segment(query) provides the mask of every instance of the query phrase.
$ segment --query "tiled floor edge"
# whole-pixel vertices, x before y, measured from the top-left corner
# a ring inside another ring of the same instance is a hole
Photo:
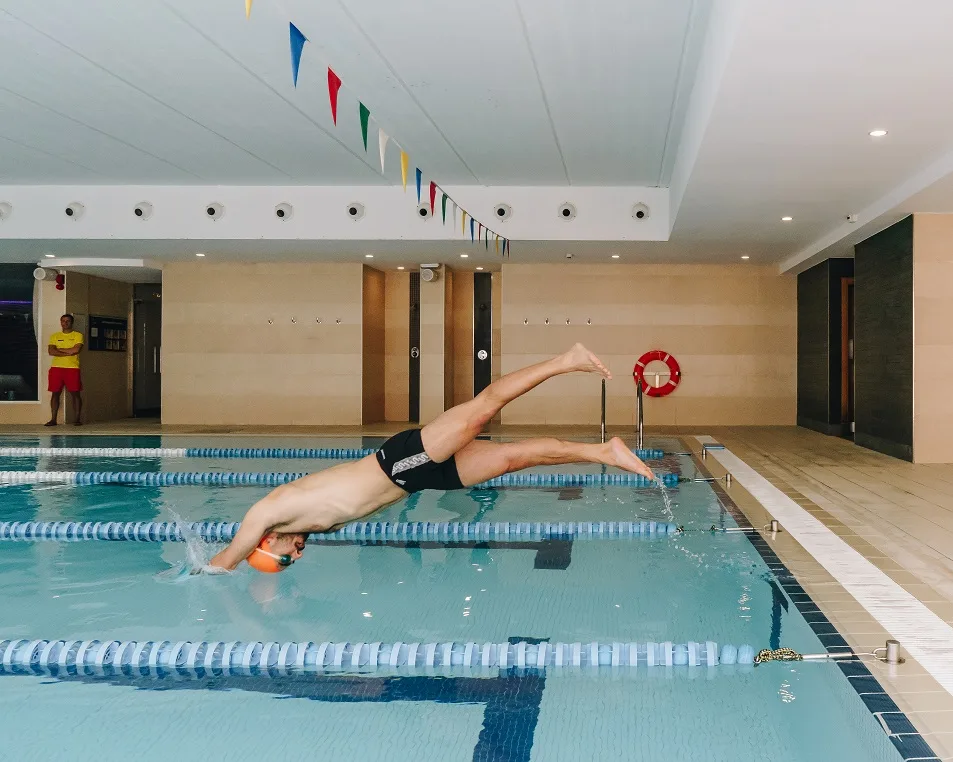
[[[859,661],[838,661],[837,665],[864,704],[875,717],[905,761],[927,761],[940,759],[906,715],[897,705],[864,663]],[[760,534],[752,532],[745,534],[771,571],[778,584],[804,618],[828,652],[842,652],[851,648],[837,629],[798,582],[795,576],[780,559],[774,550]],[[719,481],[715,481],[711,485],[723,507],[741,528],[753,528],[750,520],[726,492]],[[692,460],[699,472],[706,476],[712,475],[699,458],[693,456]],[[695,437],[705,444],[711,437]],[[770,512],[768,505],[763,507]]]

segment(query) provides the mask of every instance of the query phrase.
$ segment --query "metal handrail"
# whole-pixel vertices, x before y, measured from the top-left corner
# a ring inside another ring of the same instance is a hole
[[[606,443],[606,381],[603,377],[601,387],[601,442]]]
[[[636,379],[637,393],[637,449],[644,449],[644,431],[643,408],[643,386],[641,381]]]

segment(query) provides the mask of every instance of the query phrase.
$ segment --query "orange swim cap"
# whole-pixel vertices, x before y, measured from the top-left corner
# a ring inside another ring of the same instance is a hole
[[[294,562],[289,555],[277,555],[264,548],[266,541],[264,537],[259,544],[246,560],[250,566],[260,572],[267,573],[277,573],[283,571]]]

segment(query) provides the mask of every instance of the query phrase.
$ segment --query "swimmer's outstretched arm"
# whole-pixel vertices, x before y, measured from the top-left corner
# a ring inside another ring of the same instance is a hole
[[[247,513],[242,521],[239,529],[228,546],[211,559],[208,565],[220,567],[227,570],[233,570],[245,559],[251,554],[261,541],[263,536],[274,530],[278,522],[274,520],[273,510],[266,498],[254,505]]]

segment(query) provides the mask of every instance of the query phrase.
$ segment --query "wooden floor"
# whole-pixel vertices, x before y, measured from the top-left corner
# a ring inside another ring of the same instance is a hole
[[[646,434],[682,435],[687,447],[699,452],[701,446],[689,434],[707,434],[714,437],[917,598],[947,623],[953,624],[953,465],[914,465],[855,446],[852,442],[793,427],[710,427],[692,428],[654,428]],[[890,634],[823,568],[789,536],[782,532],[769,542],[853,648],[864,652],[883,645]],[[869,667],[943,760],[953,760],[953,698],[913,659],[896,668],[873,662]],[[0,427],[0,434],[149,434],[169,437],[210,435],[244,437],[380,436],[394,433],[408,424],[378,424],[362,427],[239,427],[162,426],[158,422],[140,419],[80,427]],[[599,436],[597,427],[495,427],[489,433],[514,438],[544,434],[566,438],[593,439]],[[736,485],[728,492],[757,527],[771,519],[760,504]],[[618,434],[633,444],[632,430],[610,430],[609,434]],[[719,476],[717,464],[708,459],[710,471]],[[953,665],[953,643],[949,646]]]

